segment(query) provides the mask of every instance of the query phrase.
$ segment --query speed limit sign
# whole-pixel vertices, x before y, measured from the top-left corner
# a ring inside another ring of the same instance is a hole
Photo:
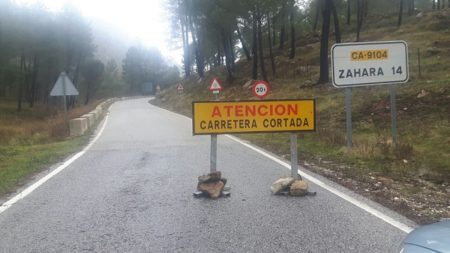
[[[263,98],[268,95],[268,93],[270,90],[270,88],[267,82],[263,81],[256,81],[252,87],[252,89],[253,93],[256,97]]]

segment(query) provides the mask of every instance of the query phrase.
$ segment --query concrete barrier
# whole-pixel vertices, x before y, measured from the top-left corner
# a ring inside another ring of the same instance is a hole
[[[73,136],[79,136],[83,135],[88,128],[88,123],[86,118],[76,118],[69,121],[70,128],[70,135]]]
[[[96,119],[97,121],[101,119],[103,115],[103,110],[99,108],[96,108],[96,109],[91,112],[94,113],[95,113],[96,117]]]
[[[98,105],[95,109],[79,118],[77,118],[70,120],[70,135],[73,136],[80,136],[84,134],[88,129],[94,127],[95,123],[101,120],[107,111],[110,105],[115,102],[119,100],[120,99],[114,98],[113,99],[109,99],[105,101]]]
[[[88,127],[90,128],[93,127],[93,126],[97,120],[97,117],[95,113],[90,113],[86,114],[80,117],[82,118],[86,118],[88,123]]]

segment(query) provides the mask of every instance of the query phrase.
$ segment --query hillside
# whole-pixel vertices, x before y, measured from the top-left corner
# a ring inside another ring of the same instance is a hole
[[[274,51],[277,71],[275,77],[269,69],[269,81],[272,91],[266,99],[315,98],[317,105],[317,132],[299,134],[299,163],[304,166],[362,194],[400,212],[419,223],[427,223],[443,217],[450,217],[450,72],[450,9],[433,12],[425,12],[421,18],[406,17],[402,26],[397,29],[395,25],[395,18],[369,17],[362,32],[361,37],[363,41],[405,40],[408,44],[409,54],[410,80],[407,84],[397,85],[397,96],[399,144],[394,146],[390,135],[390,114],[388,86],[377,86],[353,88],[353,148],[349,149],[345,147],[345,127],[344,90],[335,88],[330,84],[317,84],[319,69],[319,36],[313,33],[297,37],[296,59],[287,59],[288,51]],[[191,116],[191,101],[213,100],[213,96],[207,89],[211,79],[216,76],[223,80],[227,79],[225,67],[217,67],[207,72],[201,80],[195,74],[183,80],[184,92],[179,94],[174,87],[164,90],[153,103],[168,109]],[[241,59],[237,64],[237,78],[231,83],[225,83],[225,89],[220,95],[220,100],[232,100],[255,99],[250,91],[251,81],[251,63]],[[246,134],[238,136],[288,159],[289,155],[289,134]],[[343,42],[354,42],[354,32],[348,31],[343,26],[344,34]],[[266,68],[270,69],[270,63],[266,53]],[[419,55],[421,75],[419,75]]]

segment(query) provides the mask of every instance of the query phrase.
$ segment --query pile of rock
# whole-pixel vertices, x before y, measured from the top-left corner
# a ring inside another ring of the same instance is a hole
[[[202,193],[203,196],[206,196],[215,199],[219,198],[223,193],[226,182],[227,184],[227,180],[226,178],[222,178],[221,171],[216,171],[218,172],[214,172],[207,174],[209,175],[203,175],[198,177],[198,181],[197,190]],[[196,195],[194,192],[194,196]]]
[[[308,186],[305,180],[296,180],[292,177],[282,177],[274,182],[271,187],[271,189],[272,193],[276,195],[281,194],[287,195],[288,194],[292,196],[298,196],[315,195],[315,193],[312,193],[308,191]]]

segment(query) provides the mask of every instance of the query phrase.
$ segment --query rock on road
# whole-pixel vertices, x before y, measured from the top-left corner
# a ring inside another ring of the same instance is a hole
[[[218,168],[228,180],[227,186],[231,187],[231,197],[215,200],[194,198],[192,194],[196,187],[197,176],[209,172],[210,136],[192,136],[192,120],[148,104],[148,99],[134,99],[116,102],[112,105],[105,129],[99,138],[86,153],[30,194],[0,214],[0,252],[384,252],[395,252],[406,233],[322,188],[312,184],[310,189],[317,192],[317,196],[300,198],[275,196],[270,193],[270,184],[282,175],[289,175],[290,171],[264,156],[224,136],[218,136]],[[410,222],[396,214],[348,191],[345,192],[381,211],[405,222]],[[321,178],[324,182],[344,191],[341,187]]]

